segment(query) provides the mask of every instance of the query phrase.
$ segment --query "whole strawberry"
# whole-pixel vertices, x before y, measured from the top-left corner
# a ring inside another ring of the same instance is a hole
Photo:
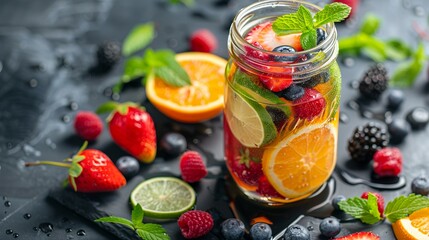
[[[99,107],[97,113],[111,112],[111,113],[108,119],[109,131],[114,142],[124,150],[139,160],[145,163],[151,163],[155,158],[157,146],[156,145],[156,133],[154,123],[150,115],[145,110],[134,103],[129,102],[125,103],[108,102]]]
[[[311,120],[318,116],[322,113],[326,106],[326,101],[323,97],[321,93],[314,89],[307,88],[304,93],[303,97],[302,97],[298,99],[293,102],[293,110],[295,114],[296,117],[303,119]]]
[[[107,155],[100,151],[95,149],[85,149],[87,145],[86,141],[77,154],[63,162],[42,161],[26,163],[25,166],[50,165],[69,168],[69,175],[68,180],[73,189],[78,192],[107,192],[117,190],[126,184],[126,180]]]
[[[185,151],[187,152],[183,153],[180,159],[180,170],[182,175],[182,179],[185,181],[190,183],[197,182],[207,175],[208,172],[200,154],[198,152],[194,151]]]
[[[369,199],[368,198],[369,193],[373,194],[377,199],[377,203],[378,209],[380,213],[380,216],[383,216],[384,210],[384,198],[380,193],[372,192],[363,192],[361,196],[361,198],[365,199]]]
[[[240,157],[232,163],[231,168],[232,172],[236,174],[241,180],[247,184],[252,185],[257,185],[258,180],[263,174],[262,169],[262,165],[259,158],[254,157],[256,156],[251,156],[250,152],[248,148],[244,149],[246,150],[240,150]]]
[[[214,225],[214,221],[211,215],[207,212],[199,210],[190,210],[190,211],[183,213],[179,218],[177,222],[181,231],[182,235],[187,239],[192,239],[200,237],[205,235],[210,232]]]

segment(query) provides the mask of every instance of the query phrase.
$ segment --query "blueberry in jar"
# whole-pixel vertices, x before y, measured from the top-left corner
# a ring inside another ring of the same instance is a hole
[[[321,28],[317,28],[316,32],[317,34],[317,45],[318,45],[327,38],[327,34],[326,31]]]
[[[281,91],[276,93],[277,96],[282,97],[289,101],[294,101],[299,99],[303,96],[305,92],[304,88],[296,84],[291,84],[289,87]]]
[[[274,52],[283,53],[295,53],[296,51],[292,46],[286,45],[283,45],[275,47],[272,51]],[[292,56],[274,56],[274,60],[278,62],[292,62],[296,60],[296,57]]]

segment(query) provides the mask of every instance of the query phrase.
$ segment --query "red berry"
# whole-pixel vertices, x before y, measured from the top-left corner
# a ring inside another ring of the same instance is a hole
[[[261,195],[267,197],[271,197],[284,198],[281,194],[276,191],[273,186],[269,183],[268,179],[264,176],[263,176],[258,179],[258,187],[256,191]]]
[[[341,237],[333,239],[335,240],[380,240],[380,237],[377,235],[371,232],[358,232],[356,233],[351,234]]]
[[[256,185],[258,181],[259,178],[263,175],[262,168],[262,164],[260,163],[255,162],[251,160],[247,160],[247,162],[243,162],[242,160],[238,160],[233,163],[232,170],[241,180],[247,184],[252,185]]]
[[[210,53],[216,50],[218,44],[215,36],[212,32],[207,29],[199,29],[192,33],[190,40],[190,47],[191,51],[204,52]]]
[[[182,175],[182,179],[185,181],[190,183],[199,181],[200,180],[207,175],[208,172],[200,154],[198,152],[194,151],[185,151],[187,152],[183,153],[180,159],[180,170]]]
[[[96,139],[101,133],[103,129],[103,123],[99,116],[92,112],[88,111],[82,111],[78,113],[77,112],[74,123],[74,128],[76,132],[76,134],[80,136],[81,138],[85,140],[92,141]]]
[[[362,192],[361,198],[365,199],[369,199],[368,198],[369,193],[373,194],[377,199],[377,203],[378,209],[380,213],[380,216],[383,216],[384,208],[384,198],[380,193],[372,192],[364,192],[363,194]]]
[[[244,48],[246,52],[246,57],[248,57],[255,58],[260,60],[267,61],[271,58],[270,57],[268,54],[258,50],[256,50],[248,46],[245,46]],[[250,44],[257,48],[263,50],[262,46],[257,42],[253,42]],[[260,66],[258,67],[263,67],[266,65],[259,65]],[[257,67],[258,65],[255,64]]]
[[[274,67],[265,67],[267,68],[267,72],[260,75],[259,79],[268,90],[275,92],[279,92],[289,87],[292,83],[293,82],[292,77],[293,72],[292,68]]]
[[[199,210],[191,210],[184,213],[179,217],[178,222],[179,227],[183,236],[187,239],[191,239],[200,237],[205,235],[210,232],[214,225],[213,217],[207,212]]]
[[[291,34],[279,36],[275,33],[272,27],[272,22],[265,22],[256,26],[248,32],[245,38],[246,41],[252,44],[255,42],[258,42],[262,48],[268,51],[272,51],[275,48],[281,45],[288,45],[293,47],[297,51],[301,51],[302,47],[300,42],[300,38],[301,34]]]
[[[337,2],[345,4],[349,6],[350,8],[351,6],[351,11],[349,17],[347,18],[354,16],[354,15],[356,12],[358,8],[360,1],[361,0],[333,0],[333,2]]]
[[[373,160],[374,158],[373,168],[375,173],[380,176],[398,176],[402,169],[402,155],[399,149],[397,148],[385,148],[378,150],[374,155]]]
[[[296,117],[304,119],[311,120],[322,113],[325,108],[326,104],[326,102],[321,93],[314,89],[306,88],[303,96],[297,100],[293,102],[293,110],[295,114]]]

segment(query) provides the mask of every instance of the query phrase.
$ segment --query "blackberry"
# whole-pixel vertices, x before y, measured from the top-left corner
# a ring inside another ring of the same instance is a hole
[[[354,132],[352,136],[348,141],[348,150],[353,160],[361,162],[369,162],[372,158],[376,151],[387,146],[389,142],[390,138],[388,133],[386,129],[380,125],[374,122],[370,122],[365,125],[357,127]]]
[[[362,96],[376,101],[387,88],[389,79],[387,75],[387,71],[385,67],[381,64],[377,64],[373,66],[367,71],[362,79],[359,84],[359,90]]]
[[[121,48],[118,43],[114,42],[107,42],[98,46],[97,52],[97,56],[98,66],[103,69],[107,70],[113,67],[119,60],[121,56]]]

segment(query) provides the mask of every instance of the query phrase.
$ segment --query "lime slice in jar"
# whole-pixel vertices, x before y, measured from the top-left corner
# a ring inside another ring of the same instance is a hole
[[[134,188],[134,189],[131,193],[130,199],[133,206],[140,204],[144,211],[145,217],[156,219],[174,219],[179,217],[183,213],[193,208],[196,201],[196,194],[192,187],[187,183],[177,178],[171,177],[156,177],[144,181]]]

